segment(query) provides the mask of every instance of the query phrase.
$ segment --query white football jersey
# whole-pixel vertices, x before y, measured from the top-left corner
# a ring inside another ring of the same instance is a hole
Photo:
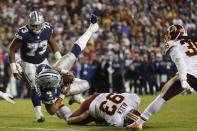
[[[92,102],[90,105],[89,109],[92,116],[98,119],[104,119],[109,125],[116,126],[121,127],[119,126],[124,126],[124,120],[127,114],[131,109],[135,109],[138,107],[139,107],[141,101],[139,97],[135,94],[124,93],[120,94],[112,93],[102,93],[96,97]]]
[[[194,42],[186,40],[180,40],[176,41],[172,40],[170,41],[169,41],[165,44],[164,48],[165,50],[165,54],[168,55],[169,55],[173,47],[174,48],[178,48],[180,51],[182,55],[183,59],[185,62],[187,66],[186,69],[187,67],[187,73],[188,73],[196,77],[197,77],[197,42]]]

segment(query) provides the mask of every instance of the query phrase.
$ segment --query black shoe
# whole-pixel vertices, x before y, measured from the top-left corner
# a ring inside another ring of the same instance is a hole
[[[45,117],[41,116],[41,118],[37,119],[38,120],[36,121],[41,123],[45,121]]]
[[[71,96],[68,102],[69,105],[72,105],[74,102],[74,98],[72,97]]]
[[[95,24],[97,21],[97,16],[93,14],[91,14],[91,16],[90,20],[92,24]]]

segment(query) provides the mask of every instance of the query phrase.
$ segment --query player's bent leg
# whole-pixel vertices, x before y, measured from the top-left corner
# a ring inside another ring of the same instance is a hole
[[[64,104],[61,104],[61,106],[59,108],[58,112],[57,112],[57,116],[61,119],[63,118],[65,120],[67,121],[69,116],[72,114],[71,110],[70,110],[71,109],[64,105]],[[59,113],[59,114],[58,114]],[[58,115],[59,115],[59,116]]]
[[[94,33],[99,29],[99,25],[95,22],[97,22],[97,17],[94,15],[92,15],[91,18],[91,23],[89,27],[85,33],[77,40],[69,53],[65,55],[58,61],[53,65],[63,69],[68,70],[70,70],[71,67],[74,63],[76,59],[79,55],[84,49],[86,46],[88,41],[92,35]]]
[[[91,103],[99,94],[98,92],[97,94],[95,94],[83,102],[78,110],[74,112],[70,117],[69,115],[68,121],[67,119],[68,124],[75,125],[82,124],[86,124],[90,122],[94,121],[94,119],[90,114],[89,107]]]
[[[65,96],[71,96],[69,101],[69,105],[71,105],[76,102],[77,103],[81,104],[82,103],[86,100],[82,97],[81,93],[82,93],[89,89],[90,88],[89,83],[85,80],[83,80],[76,78],[73,84],[71,84],[71,88],[67,95]]]
[[[196,91],[197,91],[197,78],[194,76],[190,74],[187,74],[187,81],[192,88]]]
[[[82,93],[86,91],[90,88],[88,81],[79,79],[80,78],[75,78],[75,82],[74,80],[73,84],[71,84],[71,86],[70,91],[65,95],[67,96],[76,95]]]
[[[55,66],[66,70],[70,70],[70,69],[74,63],[76,59],[76,56],[71,52],[69,52],[65,55],[52,66]]]
[[[31,98],[34,108],[36,116],[36,120],[39,122],[44,122],[45,120],[44,116],[41,111],[41,104],[39,95],[37,93],[36,89],[35,78],[36,66],[37,65],[26,62],[23,62],[24,66],[24,70],[27,75],[26,78],[27,76],[29,80],[30,80],[32,88],[31,91],[32,91],[31,94]]]
[[[41,105],[40,98],[38,94],[35,89],[31,89],[31,98],[34,108],[36,115],[36,120],[39,122],[44,122],[45,120],[45,118],[41,111]]]
[[[77,103],[81,104],[82,103],[86,100],[82,97],[81,93],[82,93],[89,89],[90,87],[89,88],[89,83],[85,80],[83,80],[76,78],[73,84],[71,84],[71,88],[69,92],[68,92],[66,96],[71,96],[69,101],[69,105],[71,105],[76,102]]]
[[[157,112],[161,107],[164,103],[170,99],[183,91],[183,89],[181,87],[180,81],[178,75],[176,75],[167,82],[162,89],[159,96],[149,105],[141,115],[145,120],[148,120],[150,116],[151,116]]]
[[[141,119],[139,119],[134,123],[128,126],[131,128],[134,128],[135,130],[135,126],[140,124],[142,124],[147,120],[161,108],[164,103],[170,99],[183,91],[183,88],[182,90],[181,85],[178,75],[176,75],[168,81],[164,86],[161,91],[159,96],[149,105],[141,115]]]
[[[85,100],[81,94],[76,94],[78,95],[74,95],[70,97],[69,101],[69,105],[72,105],[74,103],[82,104]]]

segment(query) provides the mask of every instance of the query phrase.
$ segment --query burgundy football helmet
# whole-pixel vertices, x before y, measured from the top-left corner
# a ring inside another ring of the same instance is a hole
[[[183,36],[187,36],[187,32],[185,28],[181,25],[172,25],[168,28],[167,32],[167,36],[169,40],[177,40],[179,37]]]
[[[127,114],[125,118],[125,122],[124,120],[125,125],[131,124],[132,123],[138,120],[139,119],[141,114],[140,111],[133,109],[131,110],[130,110]]]

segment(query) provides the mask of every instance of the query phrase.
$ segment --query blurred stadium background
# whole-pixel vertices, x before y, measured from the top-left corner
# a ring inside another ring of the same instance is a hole
[[[162,55],[163,38],[168,26],[172,24],[181,24],[185,26],[189,34],[195,35],[197,22],[197,4],[196,0],[1,0],[0,3],[0,90],[11,94],[17,99],[24,99],[30,97],[30,93],[25,80],[19,81],[15,80],[11,74],[8,59],[8,52],[9,44],[12,40],[18,28],[26,24],[28,15],[30,11],[37,10],[42,12],[46,21],[53,25],[57,44],[63,56],[69,51],[77,38],[84,32],[88,25],[87,17],[92,13],[96,14],[99,18],[100,29],[98,33],[94,34],[84,52],[73,66],[72,70],[76,76],[89,81],[91,88],[85,95],[90,95],[96,92],[129,92],[136,93],[140,95],[154,95],[158,93],[165,82],[177,72],[174,64],[169,59]],[[165,127],[176,126],[170,130],[174,130],[184,131],[188,129],[193,130],[197,129],[196,122],[186,125],[188,117],[193,120],[195,113],[195,99],[193,95],[189,96],[182,95],[169,102],[171,107],[166,105],[158,115],[150,120],[150,126],[156,127],[146,130],[160,130],[159,126],[165,130]],[[47,118],[48,122],[43,125],[32,122],[34,119],[32,114],[33,110],[29,100],[21,101],[17,100],[16,105],[9,105],[4,101],[0,101],[0,116],[1,126],[0,130],[6,130],[7,127],[16,127],[18,123],[22,127],[28,127],[59,128],[64,126],[64,122],[56,122],[56,117]],[[141,109],[144,109],[155,96],[141,96],[143,101]],[[48,57],[51,64],[55,62],[52,52]],[[176,117],[172,117],[166,113],[172,113]],[[180,108],[187,112],[185,116]],[[179,122],[172,126],[172,122],[177,121]],[[102,127],[95,127],[94,129],[100,130]],[[116,130],[114,127],[105,130]],[[77,129],[83,129],[80,125]],[[56,126],[50,125],[55,122]],[[176,113],[179,107],[180,112]],[[19,121],[19,116],[23,117]],[[83,130],[93,130],[88,128]],[[173,105],[178,102],[177,106]],[[72,109],[76,108],[77,106],[72,107]],[[17,127],[12,130],[16,131]],[[9,111],[6,115],[5,111]],[[31,119],[28,123],[24,123]],[[64,101],[67,103],[67,99]],[[194,108],[188,108],[193,106]],[[22,111],[22,114],[18,113]],[[179,115],[182,117],[177,117]],[[182,126],[178,128],[181,124]]]
[[[29,91],[24,80],[20,81],[16,81],[11,74],[8,59],[8,52],[9,44],[12,40],[18,28],[26,24],[28,14],[33,10],[41,11],[44,15],[46,21],[51,23],[54,27],[54,32],[56,36],[57,45],[61,51],[62,55],[66,54],[71,48],[75,40],[81,35],[88,25],[87,19],[91,13],[95,13],[99,18],[100,29],[98,33],[94,34],[84,52],[75,64],[72,69],[77,77],[88,80],[91,86],[90,90],[85,95],[89,95],[95,92],[134,92],[141,95],[154,94],[158,93],[165,82],[176,73],[175,65],[170,60],[164,56],[162,56],[163,37],[169,25],[174,24],[181,24],[185,26],[189,34],[193,34],[196,32],[197,14],[197,2],[194,0],[41,0],[0,0],[0,32],[0,90],[5,91],[20,99],[29,98]],[[48,57],[51,64],[54,63],[54,58],[52,52]]]

